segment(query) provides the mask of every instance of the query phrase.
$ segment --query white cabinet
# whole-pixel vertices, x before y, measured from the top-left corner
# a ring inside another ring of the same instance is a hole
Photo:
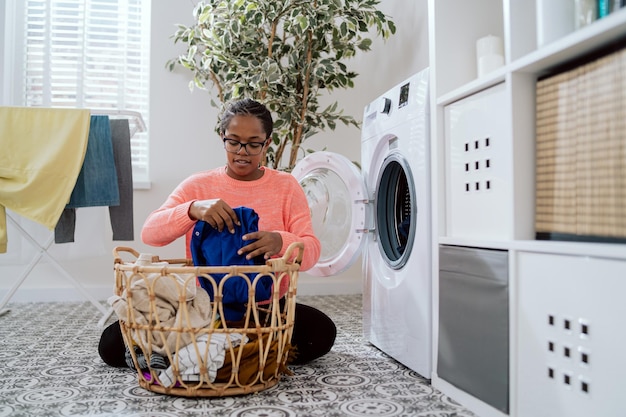
[[[553,301],[567,294],[562,304],[554,304],[554,315],[570,316],[577,322],[591,316],[597,327],[611,326],[622,339],[625,333],[611,322],[616,318],[603,315],[605,311],[619,311],[623,319],[623,291],[611,290],[624,287],[626,279],[626,243],[535,241],[535,131],[536,81],[557,67],[596,51],[619,39],[626,39],[626,7],[577,30],[557,16],[554,7],[569,11],[574,0],[429,0],[429,34],[432,104],[431,117],[433,248],[433,298],[434,334],[432,383],[437,388],[481,416],[503,416],[507,413],[492,407],[437,374],[439,302],[440,246],[455,246],[506,251],[508,255],[509,321],[509,416],[537,416],[538,410],[551,410],[544,415],[558,416],[575,415],[571,404],[564,408],[548,392],[562,397],[569,388],[559,385],[550,392],[547,387],[552,381],[545,378],[547,360],[544,339],[551,337],[544,328],[543,317]],[[619,403],[609,388],[612,379],[604,363],[599,361],[588,373],[569,371],[562,366],[554,371],[576,378],[574,404],[580,404],[580,410],[600,411],[589,415],[626,415],[626,407]],[[504,48],[504,65],[478,77],[476,41],[489,35],[502,38]],[[609,333],[599,333],[593,341],[593,352],[611,354]],[[626,363],[622,359],[614,361],[616,375],[626,375]],[[542,307],[541,318],[527,315],[536,305]],[[580,353],[591,346],[567,342]],[[584,382],[591,395],[579,395]],[[530,382],[535,378],[543,378],[535,388]],[[575,302],[586,303],[577,310]],[[539,403],[528,405],[533,398]],[[574,273],[570,281],[567,271]]]
[[[560,416],[577,417],[597,416],[618,417],[625,415],[623,372],[626,368],[626,356],[624,352],[626,337],[623,320],[626,315],[626,304],[621,299],[626,292],[626,261],[578,256],[535,253],[521,251],[517,253],[516,274],[518,283],[517,342],[517,359],[515,368],[517,377],[517,416],[546,417]]]

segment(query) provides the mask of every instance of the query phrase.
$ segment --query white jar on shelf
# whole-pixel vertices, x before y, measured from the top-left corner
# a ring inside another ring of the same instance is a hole
[[[504,65],[504,51],[502,38],[492,35],[488,35],[477,40],[476,44],[477,66],[477,70],[478,78]]]

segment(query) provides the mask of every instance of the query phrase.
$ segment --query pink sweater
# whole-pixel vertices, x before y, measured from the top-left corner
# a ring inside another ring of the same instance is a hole
[[[300,185],[291,174],[263,167],[265,173],[260,179],[253,181],[240,181],[227,176],[225,166],[215,169],[197,173],[187,178],[174,190],[161,207],[150,214],[144,224],[141,235],[143,242],[153,246],[164,246],[186,234],[186,257],[191,260],[190,247],[191,234],[196,221],[191,219],[188,214],[191,205],[195,200],[222,199],[231,207],[245,206],[254,209],[259,216],[259,231],[274,231],[282,234],[283,246],[278,256],[282,256],[289,245],[296,241],[304,243],[304,250],[301,271],[308,270],[316,264],[320,255],[321,245],[313,231],[308,203]]]

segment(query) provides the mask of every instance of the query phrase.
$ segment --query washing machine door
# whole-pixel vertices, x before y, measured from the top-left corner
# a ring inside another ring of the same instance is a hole
[[[358,259],[367,235],[367,190],[364,179],[356,165],[344,156],[335,153],[320,151],[308,155],[295,166],[292,172],[303,188],[309,204],[314,231],[321,243],[321,256],[316,266],[306,272],[312,275],[319,276],[332,276],[340,273],[348,268]]]
[[[415,194],[415,188],[413,176],[408,162],[401,152],[394,150],[387,155],[382,163],[376,184],[377,188],[375,194],[376,229],[378,240],[378,247],[382,257],[390,268],[396,270],[402,269],[406,264],[410,256],[416,238],[417,208],[417,200]]]

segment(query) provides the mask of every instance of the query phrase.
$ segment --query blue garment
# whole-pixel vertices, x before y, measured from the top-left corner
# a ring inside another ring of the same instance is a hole
[[[246,259],[246,254],[241,255],[237,253],[240,248],[252,242],[241,239],[245,234],[258,231],[258,216],[254,210],[246,207],[233,208],[242,226],[235,226],[235,234],[226,229],[220,232],[204,221],[198,221],[195,226],[190,244],[191,253],[194,265],[201,266],[259,265],[265,263],[263,256],[258,256],[250,260]],[[243,277],[231,277],[223,284],[222,301],[226,321],[238,321],[243,319],[248,299],[248,285]],[[271,277],[265,275],[257,283],[255,290],[255,301],[264,301],[270,299],[273,281]],[[199,276],[200,285],[209,293],[210,299],[214,299],[213,287],[208,279]],[[211,274],[217,286],[224,277],[224,274]],[[247,276],[251,282],[255,279],[256,274]]]
[[[87,148],[82,167],[71,195],[69,204],[65,208],[91,207],[96,206],[115,206],[120,204],[117,174],[115,165],[109,117],[105,115],[92,115],[90,124]]]
[[[112,241],[129,241],[134,240],[133,199],[132,167],[129,123],[127,119],[110,119],[110,130],[119,196],[119,204],[108,207],[113,236]],[[55,227],[55,244],[75,242],[76,209],[65,207]],[[83,182],[81,187],[86,184]]]

